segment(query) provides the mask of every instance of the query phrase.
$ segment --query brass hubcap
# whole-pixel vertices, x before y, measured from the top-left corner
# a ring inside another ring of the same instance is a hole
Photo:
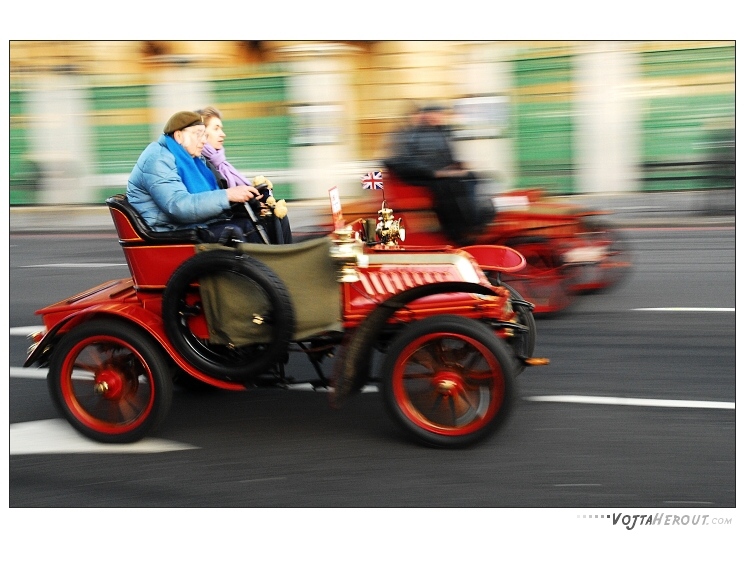
[[[440,394],[448,396],[452,394],[455,390],[457,385],[455,381],[449,380],[440,380],[437,385],[437,389]]]
[[[97,374],[93,389],[96,394],[100,395],[109,400],[118,399],[123,395],[125,387],[125,380],[119,372],[111,369],[106,369]]]
[[[437,374],[434,379],[434,385],[435,389],[439,395],[448,397],[456,395],[461,383],[461,378],[456,372],[449,370],[445,371],[442,371]]]

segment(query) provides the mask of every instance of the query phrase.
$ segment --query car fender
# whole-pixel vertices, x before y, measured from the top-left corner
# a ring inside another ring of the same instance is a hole
[[[331,399],[335,406],[340,406],[353,394],[359,391],[369,380],[370,361],[375,342],[379,337],[389,319],[398,311],[414,301],[427,296],[449,293],[466,293],[495,296],[498,292],[479,283],[450,281],[427,284],[411,288],[388,298],[371,311],[362,324],[356,328],[350,340],[343,346],[343,350],[339,357],[340,367],[336,369],[333,381],[335,387]]]
[[[164,351],[171,360],[186,373],[210,385],[229,390],[247,390],[244,385],[227,381],[216,379],[194,368],[182,358],[169,341],[166,335],[162,320],[157,314],[137,304],[114,304],[94,305],[72,313],[62,319],[47,332],[39,343],[35,345],[22,367],[29,367],[35,363],[44,361],[48,354],[48,349],[52,347],[56,339],[59,335],[88,320],[101,317],[117,318],[135,325],[146,331]]]

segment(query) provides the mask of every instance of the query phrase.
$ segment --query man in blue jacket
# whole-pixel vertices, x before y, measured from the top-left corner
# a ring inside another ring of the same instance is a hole
[[[252,186],[241,185],[221,190],[215,177],[200,157],[206,139],[205,126],[200,115],[189,111],[182,111],[173,115],[167,122],[159,139],[148,145],[139,158],[129,177],[127,191],[128,200],[153,231],[170,231],[187,228],[206,227],[218,238],[228,226],[236,226],[252,240],[259,242],[258,237],[252,238],[254,228],[248,219],[231,219],[230,203],[245,203],[261,194]]]

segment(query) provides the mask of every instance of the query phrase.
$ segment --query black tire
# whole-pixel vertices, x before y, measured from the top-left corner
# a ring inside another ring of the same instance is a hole
[[[508,281],[511,286],[525,298],[536,306],[535,312],[544,314],[557,313],[565,310],[573,303],[574,299],[571,289],[572,284],[576,275],[573,269],[565,264],[553,245],[551,240],[545,237],[517,237],[506,241],[504,245],[517,251],[526,258],[526,267],[518,273],[512,274],[503,274],[502,279]]]
[[[52,399],[61,413],[75,429],[93,440],[108,443],[128,443],[136,441],[153,431],[162,423],[170,408],[173,389],[172,372],[165,354],[149,335],[129,323],[110,320],[93,320],[81,324],[63,336],[52,352],[47,382]]]
[[[525,301],[521,294],[508,284],[501,283],[501,286],[507,289],[510,293],[513,299],[513,309],[517,316],[518,323],[528,328],[527,333],[515,333],[515,336],[508,343],[519,357],[524,358],[528,358],[532,357],[535,349],[537,335],[535,319],[531,308],[521,303]],[[520,359],[516,368],[517,374],[521,373],[526,367]]]
[[[386,408],[396,423],[418,441],[431,446],[449,448],[466,446],[482,439],[494,430],[506,418],[513,403],[514,358],[505,344],[483,323],[460,316],[434,316],[410,324],[393,340],[386,353],[382,368],[382,391]]]
[[[609,290],[624,281],[631,272],[632,264],[632,256],[630,248],[627,241],[620,233],[617,229],[613,228],[606,222],[602,220],[589,218],[585,220],[585,225],[588,231],[600,235],[603,241],[607,242],[608,257],[602,262],[601,266],[603,273],[604,290]]]
[[[162,314],[166,335],[178,352],[196,368],[208,375],[229,380],[247,380],[263,372],[285,356],[295,328],[295,315],[289,293],[281,279],[265,265],[256,259],[229,250],[216,250],[198,254],[186,261],[171,276],[163,295]],[[192,302],[189,298],[201,277],[227,272],[242,277],[253,292],[260,295],[267,312],[260,314],[271,332],[269,341],[240,347],[212,343],[194,333],[189,325],[189,318],[202,315],[200,301]]]

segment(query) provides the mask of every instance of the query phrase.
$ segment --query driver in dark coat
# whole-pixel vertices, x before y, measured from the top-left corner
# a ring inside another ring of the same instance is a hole
[[[474,236],[495,214],[491,200],[480,203],[477,197],[477,177],[455,158],[447,121],[447,109],[443,106],[434,104],[421,107],[415,114],[411,125],[395,135],[393,154],[384,161],[386,168],[406,183],[428,187],[432,192],[437,215],[444,232],[460,246],[470,243]]]

